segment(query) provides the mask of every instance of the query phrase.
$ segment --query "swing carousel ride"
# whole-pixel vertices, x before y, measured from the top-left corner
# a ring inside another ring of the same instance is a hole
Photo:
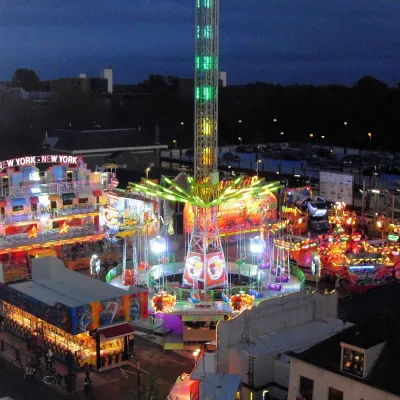
[[[149,282],[158,281],[157,293],[152,300],[151,305],[155,313],[182,313],[182,310],[202,311],[206,313],[216,312],[223,315],[239,312],[252,306],[256,300],[265,297],[266,292],[281,293],[284,284],[290,284],[290,275],[288,269],[288,251],[281,249],[275,255],[273,237],[284,227],[284,223],[270,221],[276,212],[271,206],[276,206],[276,199],[273,194],[280,186],[279,182],[267,183],[257,177],[247,178],[240,176],[228,181],[220,181],[218,169],[218,79],[219,41],[219,1],[197,1],[196,7],[195,102],[194,157],[194,177],[189,176],[183,184],[163,176],[159,183],[144,178],[140,184],[131,183],[128,190],[166,201],[185,204],[185,230],[187,237],[185,260],[181,269],[179,263],[166,264],[166,239],[162,237],[154,238],[150,245],[159,263],[151,268]],[[255,236],[252,240],[252,262],[248,262],[246,241],[251,233]],[[236,262],[226,262],[236,242],[237,253],[234,257]],[[252,204],[259,212],[250,213],[248,204]],[[175,285],[174,294],[170,293],[172,279]],[[175,278],[179,275],[183,276],[178,285]]]

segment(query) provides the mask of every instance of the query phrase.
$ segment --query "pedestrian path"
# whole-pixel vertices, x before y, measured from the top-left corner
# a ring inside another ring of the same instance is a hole
[[[21,338],[8,331],[4,330],[0,334],[0,357],[5,359],[21,369],[21,378],[23,379],[26,366],[35,358],[33,348],[28,349],[27,342]],[[110,379],[103,376],[93,371],[90,375],[94,389],[110,383]],[[85,375],[83,371],[77,369],[75,372],[77,376],[75,393],[83,392]],[[64,376],[68,374],[67,366],[56,358],[54,358],[53,367],[60,375]],[[67,391],[65,386],[59,387],[55,384],[52,388],[61,394],[68,395]],[[43,349],[42,365],[44,362],[45,350]]]

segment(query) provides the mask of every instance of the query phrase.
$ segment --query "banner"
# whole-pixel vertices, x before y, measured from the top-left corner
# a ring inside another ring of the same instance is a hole
[[[223,286],[227,280],[227,274],[225,261],[223,252],[217,252],[206,255],[206,277],[204,277],[204,257],[202,254],[194,252],[189,252],[186,261],[183,279],[184,284],[189,285],[193,285],[194,282],[206,282],[207,289],[208,288]]]
[[[199,253],[193,252],[189,252],[186,259],[185,268],[183,279],[183,283],[187,285],[192,285],[194,281],[204,281],[203,259],[203,255]]]
[[[207,278],[206,283],[208,288],[217,287],[223,286],[227,280],[227,273],[225,260],[224,255],[222,251],[213,253],[207,255]]]

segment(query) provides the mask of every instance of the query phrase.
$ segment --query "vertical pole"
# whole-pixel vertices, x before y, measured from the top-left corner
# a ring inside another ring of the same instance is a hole
[[[362,227],[364,225],[364,221],[365,203],[365,192],[366,188],[365,181],[363,178],[362,185],[362,206],[361,223]]]
[[[396,196],[392,195],[392,204],[391,217],[391,221],[393,225],[394,223],[394,218],[395,202],[395,197]]]
[[[127,239],[125,236],[123,239],[123,249],[122,266],[122,276],[124,279],[126,269],[126,265],[127,251]]]

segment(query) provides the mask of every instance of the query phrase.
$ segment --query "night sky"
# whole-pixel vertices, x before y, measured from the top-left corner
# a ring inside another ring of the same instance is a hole
[[[318,84],[333,83],[352,84],[363,75],[372,75],[393,86],[400,81],[400,0],[221,0],[221,48],[220,69],[228,72],[228,83],[241,83],[260,81],[285,84],[306,83]],[[142,80],[150,73],[188,77],[193,76],[193,22],[194,0],[0,0],[0,80],[9,80],[17,67],[33,68],[42,80],[77,75],[82,72],[97,77],[101,69],[112,65],[116,83],[134,83]]]

